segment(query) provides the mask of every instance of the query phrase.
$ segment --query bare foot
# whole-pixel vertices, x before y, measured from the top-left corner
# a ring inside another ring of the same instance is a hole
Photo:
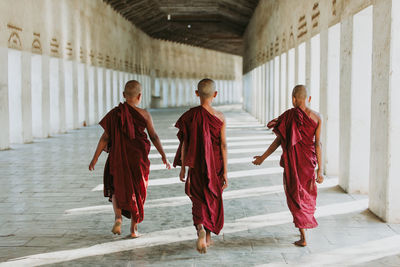
[[[206,231],[206,241],[207,247],[209,247],[213,245],[214,243],[211,239],[211,233],[210,231]]]
[[[139,236],[138,230],[138,226],[137,224],[133,224],[132,226],[131,224],[131,237],[134,238],[138,238]]]
[[[301,228],[299,229],[300,235],[300,240],[299,240],[293,243],[297,246],[304,247],[307,245],[305,235],[305,230]]]
[[[297,246],[303,247],[307,246],[307,244],[305,240],[303,239],[301,239],[293,243]]]
[[[118,234],[119,236],[121,233],[121,220],[116,220],[112,229],[113,230],[111,230],[114,235]]]
[[[197,249],[197,250],[199,253],[204,254],[207,252],[206,232],[203,228],[202,228],[199,230],[198,231]]]

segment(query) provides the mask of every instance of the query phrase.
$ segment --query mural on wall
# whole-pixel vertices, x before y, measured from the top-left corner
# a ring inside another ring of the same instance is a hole
[[[32,53],[38,54],[42,54],[42,46],[40,40],[40,33],[36,33],[34,32],[33,34],[32,49],[31,48]]]
[[[73,50],[71,42],[67,42],[65,50],[66,50],[65,53],[67,59],[72,59],[73,57]]]
[[[53,56],[58,57],[59,55],[59,43],[57,39],[53,37],[50,42],[50,50],[51,56]]]
[[[7,24],[7,27],[10,31],[10,35],[8,39],[8,47],[13,49],[22,50],[22,44],[21,39],[19,35],[22,31],[22,28],[15,26],[11,24]]]
[[[319,19],[320,15],[319,4],[320,3],[316,2],[313,7],[312,16],[312,26],[313,28],[317,28],[319,24]]]

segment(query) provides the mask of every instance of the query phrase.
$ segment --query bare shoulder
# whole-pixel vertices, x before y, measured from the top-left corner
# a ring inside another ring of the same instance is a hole
[[[136,106],[136,110],[146,119],[147,122],[150,118],[151,120],[151,116],[150,112],[149,112],[145,109],[144,109],[137,107]]]
[[[319,125],[322,121],[322,115],[319,113],[311,109],[310,110],[310,117],[317,122],[318,122]]]
[[[219,118],[221,121],[225,123],[225,117],[223,113],[217,110],[213,110],[215,111],[215,116]]]

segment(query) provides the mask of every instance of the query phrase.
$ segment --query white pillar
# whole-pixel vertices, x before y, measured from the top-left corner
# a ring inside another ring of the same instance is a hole
[[[328,29],[328,37],[329,41],[328,50],[328,60],[327,65],[328,69],[327,76],[327,102],[326,100],[327,109],[326,122],[325,122],[327,133],[327,138],[325,141],[324,151],[326,156],[326,163],[325,171],[327,175],[338,175],[339,161],[339,92],[340,70],[340,24],[337,24]]]
[[[50,78],[49,80],[50,73],[49,69],[50,59],[48,55],[42,55],[42,137],[47,137],[49,136],[50,124]]]
[[[327,108],[328,96],[327,92],[328,74],[328,69],[327,65],[328,59],[328,29],[322,29],[320,36],[320,86],[319,84],[320,90],[320,115],[321,113],[323,124],[322,122],[321,137],[321,141],[323,145],[322,157],[323,165],[323,169],[326,175],[326,164],[327,154],[325,149],[327,137]]]
[[[75,129],[79,128],[79,96],[78,77],[78,64],[76,60],[72,61],[72,95],[73,101],[72,99],[73,111],[73,128]]]
[[[280,57],[280,113],[282,113],[288,108],[287,103],[287,53],[283,53]]]
[[[95,66],[93,66],[93,78],[92,76],[93,81],[94,95],[92,96],[94,99],[94,124],[97,124],[99,121],[99,114],[102,112],[99,112],[99,89],[100,91],[98,80],[98,68]]]
[[[21,55],[21,77],[22,81],[21,85],[22,109],[22,137],[24,143],[29,143],[33,141],[32,128],[32,98],[31,75],[31,64],[32,66],[31,57],[31,53],[23,51]]]
[[[89,96],[90,98],[89,93],[89,69],[88,71],[89,65],[85,63],[83,66],[84,74],[83,72],[83,77],[84,101],[84,112],[85,110],[84,120],[87,126],[88,124],[89,126],[90,116],[90,106],[89,101],[90,103]]]
[[[0,128],[2,129],[0,132],[0,150],[9,149],[9,110],[8,87],[8,49],[0,46]]]
[[[339,185],[347,192],[352,193],[357,189],[350,185],[350,173],[349,173],[351,164],[350,159],[350,155],[352,151],[351,134],[351,126],[352,122],[351,117],[351,106],[352,102],[351,95],[352,60],[353,40],[353,17],[351,16],[342,20],[341,24],[340,53],[340,97],[339,101],[340,105],[340,123],[339,128],[340,132],[339,139],[339,151],[340,155],[339,164]]]
[[[371,125],[371,151],[370,168],[369,207],[372,212],[387,222],[392,223],[400,223],[400,193],[399,195],[400,181],[399,177],[400,169],[400,122],[399,118],[400,110],[400,91],[398,88],[400,81],[400,33],[398,29],[400,28],[400,2],[396,0],[375,0],[373,8],[373,28],[372,89],[371,106],[372,110]]]
[[[58,60],[59,64],[59,70],[58,68],[59,74],[58,73],[59,83],[59,130],[62,134],[66,132],[66,100],[65,79],[65,61],[62,57]]]
[[[310,86],[311,104],[311,108],[317,111],[319,111],[320,89],[320,69],[321,65],[320,59],[321,61],[320,54],[320,34],[316,34],[311,40],[311,46],[310,73],[311,71],[310,77],[309,88]]]

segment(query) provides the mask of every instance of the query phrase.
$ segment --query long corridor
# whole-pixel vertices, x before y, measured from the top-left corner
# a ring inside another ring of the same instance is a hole
[[[239,106],[230,105],[217,107],[226,115],[229,162],[229,186],[224,195],[225,225],[220,236],[213,236],[214,244],[205,255],[199,255],[195,249],[196,232],[192,224],[190,199],[184,194],[184,184],[178,180],[179,169],[165,170],[154,146],[150,151],[151,169],[148,196],[145,206],[145,220],[139,225],[140,239],[129,239],[129,220],[124,221],[121,236],[115,236],[110,232],[114,220],[112,207],[102,192],[102,176],[106,153],[101,156],[94,172],[88,172],[88,165],[102,131],[100,126],[91,126],[46,139],[35,140],[32,144],[14,145],[11,150],[0,152],[0,181],[3,189],[0,195],[0,266],[37,265],[53,264],[57,266],[246,266],[292,264],[299,266],[320,266],[326,264],[337,266],[349,265],[372,266],[400,266],[400,225],[383,223],[368,210],[368,199],[366,195],[352,195],[344,193],[337,185],[337,178],[329,176],[319,188],[316,217],[320,227],[308,231],[308,247],[300,248],[292,244],[299,236],[292,222],[292,218],[287,208],[282,183],[282,170],[279,166],[280,152],[279,148],[262,166],[251,165],[252,156],[262,153],[273,140],[274,135]],[[151,111],[156,128],[171,162],[177,147],[176,130],[173,125],[184,109],[160,109]]]

